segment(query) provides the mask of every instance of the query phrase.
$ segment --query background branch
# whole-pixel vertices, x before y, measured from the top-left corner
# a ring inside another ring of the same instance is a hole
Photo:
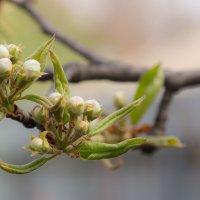
[[[164,93],[159,106],[156,118],[155,119],[153,130],[153,134],[158,135],[163,135],[165,130],[166,123],[168,118],[168,113],[170,104],[175,93],[175,91],[168,88],[167,88]]]
[[[74,63],[70,63],[63,66],[66,73],[69,81],[74,83],[83,81],[88,80],[95,80],[106,79],[114,81],[123,82],[134,82],[138,81],[143,74],[148,70],[148,68],[140,67],[136,67],[132,65],[115,63],[110,63],[98,65],[90,64]],[[177,90],[183,89],[187,87],[195,86],[200,84],[200,71],[181,72],[171,71],[165,71],[165,87],[170,89]],[[48,73],[39,79],[41,81],[53,80],[53,70],[50,68],[46,68],[45,72]]]

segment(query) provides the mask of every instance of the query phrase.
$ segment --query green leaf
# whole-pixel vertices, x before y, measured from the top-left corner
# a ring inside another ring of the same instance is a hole
[[[47,98],[36,95],[30,94],[31,95],[27,95],[20,98],[20,100],[21,100],[25,99],[39,104],[47,108],[51,107],[52,105],[52,104]]]
[[[53,37],[44,44],[38,49],[28,58],[26,59],[34,59],[38,61],[41,65],[41,72],[43,72],[46,64],[46,58],[53,43],[55,39],[54,35]]]
[[[116,144],[110,144],[98,142],[90,141],[83,141],[77,148],[81,158],[88,160],[97,160],[102,159],[113,158],[121,155],[122,154],[126,153],[128,150],[133,149],[138,147],[146,141],[146,139],[144,138],[135,138],[131,139],[128,139]]]
[[[154,136],[156,137],[136,138],[128,139],[123,141],[119,143],[113,144],[104,143],[92,141],[88,141],[84,140],[76,147],[76,151],[79,153],[81,158],[88,160],[95,160],[113,158],[125,153],[129,150],[132,149],[138,149],[138,148],[143,146],[144,145],[151,145],[156,147],[157,148],[178,148],[183,147],[183,145],[178,138],[174,137],[166,137]]]
[[[10,164],[0,161],[0,168],[3,169],[3,170],[13,174],[25,174],[33,171],[37,169],[43,165],[48,161],[54,157],[56,156],[52,156],[48,158],[43,157],[35,160],[27,164],[23,165],[16,165]]]
[[[141,77],[134,99],[137,99],[143,96],[145,96],[145,98],[141,105],[141,106],[134,110],[131,114],[131,119],[133,124],[137,124],[140,120],[151,105],[158,94],[163,85],[164,81],[164,74],[162,69],[160,65],[158,64],[148,71]]]
[[[64,124],[68,123],[70,119],[70,115],[66,107],[65,106],[63,116],[63,120],[62,120]]]
[[[116,111],[105,118],[95,125],[92,130],[88,133],[89,136],[93,136],[103,131],[118,120],[122,119],[124,117],[132,111],[141,104],[141,103],[144,99],[142,96],[141,98],[122,108]]]
[[[54,82],[55,88],[58,92],[62,94],[67,98],[69,98],[69,86],[68,81],[66,77],[65,73],[61,64],[58,58],[54,52],[50,51],[50,55],[54,68]]]

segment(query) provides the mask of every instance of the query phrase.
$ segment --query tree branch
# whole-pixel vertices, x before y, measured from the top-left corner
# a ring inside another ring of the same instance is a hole
[[[97,65],[101,67],[97,67],[96,65],[76,63],[72,63],[64,65],[64,69],[68,78],[69,81],[74,83],[83,81],[88,80],[95,80],[106,79],[114,81],[123,82],[134,82],[138,81],[143,74],[148,70],[148,68],[144,68],[132,66],[133,65],[123,64],[118,64],[110,63]],[[165,71],[165,86],[166,88],[170,88],[172,90],[178,90],[183,89],[186,87],[188,87],[200,85],[200,71],[182,72],[169,71]],[[50,68],[46,68],[45,72],[48,73],[40,78],[39,80],[42,81],[53,80],[53,70]]]
[[[41,125],[36,123],[33,119],[30,113],[25,112],[22,110],[16,105],[14,105],[14,112],[6,115],[6,117],[21,123],[27,128],[32,128],[37,127],[40,131],[44,130],[44,129]]]
[[[21,123],[27,128],[32,128],[36,127],[36,123],[32,118],[30,113],[27,113],[20,109],[20,107],[19,109],[17,105],[15,105],[14,110],[14,112],[6,115],[7,118],[10,118]]]

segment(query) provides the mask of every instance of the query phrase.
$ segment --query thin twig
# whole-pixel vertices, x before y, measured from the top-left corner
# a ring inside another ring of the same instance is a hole
[[[166,127],[166,124],[168,117],[170,103],[172,102],[172,99],[175,93],[175,91],[174,90],[166,89],[161,100],[157,115],[155,119],[153,130],[152,134],[155,135],[163,135]]]

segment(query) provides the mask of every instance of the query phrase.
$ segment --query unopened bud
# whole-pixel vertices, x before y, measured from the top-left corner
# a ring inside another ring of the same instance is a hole
[[[127,99],[124,93],[125,92],[119,91],[115,93],[114,96],[114,103],[117,109],[118,107],[119,109],[125,106],[127,101]]]
[[[44,136],[44,138],[40,136],[41,137],[36,137],[32,138],[32,139],[31,143],[30,148],[33,152],[36,151],[34,152],[44,153],[48,153],[51,149],[51,148],[46,138]]]
[[[45,112],[43,107],[39,105],[38,105],[34,107],[32,111],[32,116],[34,120],[35,121],[39,124],[43,124],[45,121]]]
[[[39,73],[41,68],[40,69],[40,64],[37,60],[31,59],[26,61],[25,60],[23,67],[24,65],[24,70],[28,76],[29,77],[34,77],[36,73]]]
[[[67,104],[67,108],[70,113],[75,115],[78,116],[82,114],[83,114],[84,110],[84,101],[82,97],[78,96],[73,96],[75,97],[71,97],[68,102]]]
[[[91,124],[87,121],[84,121],[80,119],[78,119],[75,123],[75,130],[84,134],[88,132],[90,125]]]
[[[8,50],[4,45],[0,44],[0,58],[9,58],[10,54],[9,56],[9,51]]]
[[[9,58],[1,58],[0,61],[0,74],[7,73],[5,72],[10,72],[12,69],[12,63]]]
[[[61,94],[57,92],[54,92],[50,94],[48,98],[54,105],[57,103],[62,96]]]
[[[16,45],[12,44],[9,44],[7,47],[8,50],[10,55],[10,57],[13,61],[13,59],[16,60],[20,58],[21,54],[22,53],[20,48]]]
[[[100,116],[100,115],[102,111],[102,109],[100,105],[97,101],[93,99],[94,100],[89,100],[85,101],[85,105],[84,114],[88,116],[88,118],[92,120],[95,119]]]
[[[37,137],[35,137],[31,142],[31,147],[32,149],[40,152],[41,151],[43,151],[43,140],[41,138]]]

